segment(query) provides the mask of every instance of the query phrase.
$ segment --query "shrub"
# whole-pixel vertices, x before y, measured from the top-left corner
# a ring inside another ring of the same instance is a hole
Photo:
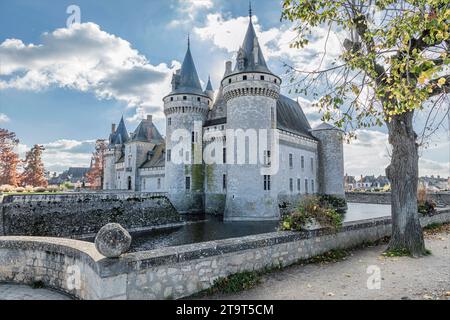
[[[15,187],[10,185],[3,185],[1,186],[0,187],[0,192],[9,193],[9,192],[13,192],[15,189]]]
[[[435,203],[432,201],[427,200],[424,202],[420,202],[419,200],[418,206],[418,210],[420,214],[425,215],[434,215],[436,212],[436,203]]]
[[[33,192],[37,193],[41,193],[46,192],[46,188],[44,187],[35,187],[33,190]]]
[[[34,187],[30,185],[26,185],[28,186],[25,186],[24,191],[28,193],[32,193],[34,191]]]
[[[347,208],[347,201],[343,198],[338,197],[330,195],[320,195],[319,198],[320,205],[323,207],[332,208],[336,210],[342,210]]]
[[[46,190],[48,192],[55,193],[59,191],[60,191],[60,187],[55,185],[50,185],[52,186],[48,186]]]
[[[18,193],[22,193],[25,192],[25,188],[21,187],[16,187],[14,191]]]
[[[315,222],[324,228],[336,230],[342,226],[343,216],[336,211],[328,202],[321,202],[321,199],[317,197],[306,197],[300,204],[298,209],[294,212],[284,217],[281,222],[281,229],[285,231],[298,231],[305,230],[307,226]]]

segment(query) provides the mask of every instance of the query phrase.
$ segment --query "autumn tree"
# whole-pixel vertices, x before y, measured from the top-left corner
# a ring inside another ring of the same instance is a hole
[[[393,228],[389,249],[421,257],[426,251],[418,213],[417,197],[419,166],[418,167],[420,140],[413,125],[415,113],[429,112],[424,132],[433,133],[448,115],[450,82],[449,61],[449,32],[450,6],[447,0],[284,0],[282,18],[293,23],[298,35],[292,46],[298,49],[308,46],[309,36],[316,27],[325,27],[328,31],[327,42],[333,29],[346,36],[341,43],[343,48],[339,57],[327,65],[321,63],[309,70],[300,70],[293,66],[288,66],[292,76],[291,84],[298,93],[309,95],[313,93],[315,104],[322,112],[324,121],[333,121],[337,126],[351,131],[372,126],[386,126],[391,147],[391,161],[386,173],[392,185],[392,208]],[[323,62],[330,51],[340,48],[330,48],[324,43]],[[445,116],[435,122],[436,115],[439,110]]]
[[[89,171],[86,175],[87,181],[90,185],[92,189],[101,189],[103,185],[104,169],[104,158],[107,147],[107,144],[105,140],[97,140],[96,142],[95,151],[92,156],[91,162],[91,166]]]
[[[48,186],[47,178],[46,180],[44,165],[42,159],[42,154],[45,149],[42,145],[34,145],[30,151],[26,153],[26,156],[24,162],[24,170],[21,176],[21,183],[23,186],[44,187]]]
[[[18,145],[19,141],[16,137],[15,133],[11,132],[5,129],[0,128],[0,185],[6,185],[17,186],[19,183],[17,171],[17,166],[20,162],[18,154],[14,152],[15,147]]]

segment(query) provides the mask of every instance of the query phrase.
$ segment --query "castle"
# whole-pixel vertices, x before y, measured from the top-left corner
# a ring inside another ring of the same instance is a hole
[[[280,219],[280,208],[287,203],[293,204],[306,194],[326,194],[344,197],[344,169],[342,132],[329,124],[324,123],[312,129],[299,103],[279,93],[282,79],[269,70],[259,44],[250,13],[250,21],[244,41],[238,53],[234,69],[232,62],[226,62],[225,73],[215,98],[210,79],[204,91],[200,83],[189,45],[181,68],[173,75],[172,90],[163,100],[166,119],[166,139],[161,135],[153,123],[151,115],[141,122],[133,134],[128,133],[123,118],[117,128],[113,125],[105,158],[104,190],[125,190],[141,192],[166,192],[179,213],[190,213],[201,212],[224,215],[225,221],[258,221]],[[255,158],[250,150],[257,149]],[[243,155],[239,145],[244,146]]]

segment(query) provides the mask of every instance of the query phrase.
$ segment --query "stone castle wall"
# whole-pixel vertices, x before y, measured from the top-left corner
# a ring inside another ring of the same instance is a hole
[[[361,192],[346,192],[346,198],[348,202],[362,203],[379,204],[391,204],[391,193]],[[434,194],[429,194],[427,195],[429,199],[435,202],[438,206],[443,207],[450,206],[450,193],[436,193]]]
[[[147,194],[125,193],[110,194],[106,193],[96,193],[94,194],[37,195],[5,196],[0,208],[0,231],[3,231],[3,235],[66,237],[76,238],[95,234],[105,224],[114,222],[119,223],[130,231],[137,230],[168,224],[180,222],[181,217],[164,194]]]
[[[81,299],[138,299],[142,300],[173,299],[186,297],[211,287],[217,279],[241,272],[259,270],[272,267],[287,266],[334,249],[342,249],[354,247],[370,241],[375,241],[391,234],[391,220],[386,218],[345,224],[337,234],[321,229],[298,233],[288,232],[279,232],[226,240],[159,249],[151,251],[126,254],[119,259],[106,259],[95,250],[94,244],[66,239],[15,237],[0,237],[0,282],[29,283],[41,281],[47,286],[61,290]],[[450,210],[446,209],[434,216],[420,219],[423,226],[438,223],[450,222]],[[73,279],[78,281],[74,287]]]

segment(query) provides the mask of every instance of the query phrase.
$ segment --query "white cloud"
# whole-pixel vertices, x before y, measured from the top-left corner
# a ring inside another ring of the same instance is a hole
[[[92,92],[100,99],[115,99],[125,103],[130,107],[136,107],[140,113],[154,113],[156,118],[162,118],[162,98],[170,89],[171,76],[175,67],[164,64],[153,65],[141,54],[130,45],[127,41],[101,30],[99,26],[93,23],[75,24],[69,28],[58,29],[50,33],[42,34],[42,44],[25,44],[19,39],[8,39],[0,44],[0,58],[2,65],[0,72],[0,89],[11,88],[38,91],[54,86],[63,87],[86,92]]]
[[[263,29],[258,21],[258,17],[254,16],[253,23],[261,46],[266,59],[275,64],[287,63],[296,68],[304,70],[313,70],[320,65],[322,59],[323,53],[327,53],[322,65],[325,67],[333,62],[341,53],[343,34],[335,31],[331,31],[328,37],[328,27],[320,27],[312,29],[312,34],[309,38],[310,42],[306,48],[302,49],[296,49],[289,47],[297,37],[297,33],[287,24],[282,25],[278,28],[273,28],[266,30]],[[199,36],[202,40],[211,41],[215,47],[225,50],[230,53],[236,53],[243,41],[249,22],[248,17],[226,18],[222,13],[212,13],[207,15],[203,26],[194,28],[194,33]]]
[[[6,114],[0,113],[0,123],[6,123],[10,121],[10,119]]]
[[[178,19],[171,21],[168,25],[169,28],[175,28],[184,25],[192,24],[195,19],[200,12],[211,9],[214,5],[213,0],[178,0],[176,9],[179,13],[181,17]]]

